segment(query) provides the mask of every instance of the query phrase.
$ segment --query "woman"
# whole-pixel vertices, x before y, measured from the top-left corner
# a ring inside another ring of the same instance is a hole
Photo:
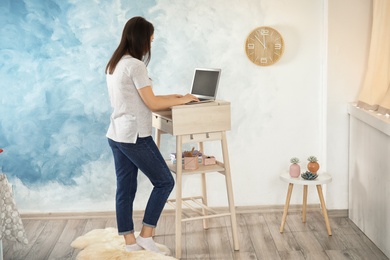
[[[152,132],[152,111],[166,109],[175,105],[179,105],[198,100],[195,96],[188,94],[184,96],[176,94],[161,96],[155,96],[152,87],[152,82],[148,75],[146,67],[151,57],[151,43],[154,37],[154,26],[142,17],[133,17],[125,25],[120,43],[106,66],[106,78],[111,105],[113,109],[107,134],[109,144],[113,152],[117,180],[116,203],[116,216],[119,235],[124,235],[127,251],[139,250],[143,249],[160,253],[152,238],[152,231],[156,226],[166,201],[174,186],[174,181],[171,173],[151,136]],[[154,186],[146,207],[141,231],[139,236],[135,239],[133,217],[133,203],[137,188],[137,180],[138,168],[146,175]]]

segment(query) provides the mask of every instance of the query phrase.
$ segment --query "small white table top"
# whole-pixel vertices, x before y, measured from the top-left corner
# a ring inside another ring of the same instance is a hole
[[[285,182],[294,184],[307,185],[318,185],[330,183],[332,181],[332,177],[329,174],[325,173],[318,173],[318,177],[316,179],[312,180],[306,180],[304,179],[300,176],[296,178],[291,177],[289,173],[290,172],[285,172],[280,175],[280,179]]]

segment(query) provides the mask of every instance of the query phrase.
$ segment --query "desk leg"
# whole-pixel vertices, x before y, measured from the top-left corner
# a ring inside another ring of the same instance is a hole
[[[316,185],[317,187],[317,189],[320,200],[323,213],[328,234],[330,237],[332,234],[332,233],[328,216],[322,191],[322,189],[321,185]]]
[[[155,129],[155,142],[158,148],[160,149],[161,135],[161,130],[157,129]]]
[[[201,173],[201,177],[202,193],[202,203],[207,206],[208,206],[207,192],[206,175],[205,173]],[[206,217],[204,220],[203,218],[203,227],[204,229],[208,229],[209,227],[209,221]],[[204,150],[203,142],[201,142],[197,145],[199,145],[199,152],[200,150],[203,154],[205,153]],[[202,212],[204,216],[206,216],[208,212],[208,211],[203,208],[202,207]]]
[[[225,131],[223,131],[222,134],[221,146],[222,146],[223,161],[225,169],[225,177],[227,193],[230,213],[231,220],[231,224],[233,240],[234,250],[239,250],[238,232],[237,227],[236,213],[235,209],[233,191],[231,175],[230,164],[228,152],[227,140]]]
[[[181,257],[181,247],[182,229],[181,231],[182,225],[182,166],[182,136],[178,135],[176,138],[176,168],[177,166],[176,173],[176,199],[175,222],[175,228],[175,233],[176,247],[175,246],[176,254],[176,258],[180,259]]]
[[[308,186],[309,185],[304,185],[303,190],[303,200],[302,217],[302,222],[305,223],[306,221],[306,214],[307,202]]]
[[[161,137],[162,131],[158,129],[155,129],[155,141],[156,145],[160,150]],[[153,228],[152,235],[152,237],[155,237],[156,235],[156,228]]]
[[[288,191],[287,194],[286,201],[283,214],[282,220],[280,228],[280,233],[283,233],[284,228],[287,216],[289,205],[293,188],[293,184],[291,183],[289,183]]]

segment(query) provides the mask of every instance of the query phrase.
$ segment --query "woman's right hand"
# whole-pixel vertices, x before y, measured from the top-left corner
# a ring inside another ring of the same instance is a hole
[[[191,94],[187,93],[189,94],[187,94],[180,98],[183,99],[184,103],[185,105],[185,103],[194,102],[199,102],[199,99],[195,96]]]

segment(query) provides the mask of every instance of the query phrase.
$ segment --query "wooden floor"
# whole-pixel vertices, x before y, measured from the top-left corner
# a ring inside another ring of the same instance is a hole
[[[236,259],[248,260],[263,259],[269,260],[280,259],[389,259],[346,217],[330,217],[333,235],[328,237],[323,217],[319,210],[307,212],[307,223],[302,223],[300,213],[289,213],[283,235],[279,231],[282,212],[261,213],[257,212],[241,213],[237,214],[240,251],[233,250],[229,217],[210,219],[210,226],[209,230],[204,230],[200,221],[187,222],[183,224],[183,240],[182,259],[219,259],[223,260]],[[93,229],[98,229],[108,227],[116,227],[115,217],[111,215],[95,218],[39,219],[33,219],[23,218],[30,245],[22,245],[7,241],[3,241],[4,260],[34,260],[57,259],[76,259],[78,251],[70,247],[70,243],[77,237],[84,234]],[[155,241],[168,246],[175,256],[174,214],[162,214],[156,233]],[[135,218],[137,231],[141,224],[141,216]]]

